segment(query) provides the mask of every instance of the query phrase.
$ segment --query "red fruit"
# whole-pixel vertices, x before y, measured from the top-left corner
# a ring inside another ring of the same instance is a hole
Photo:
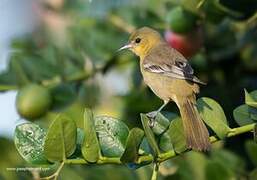
[[[178,34],[169,30],[166,30],[165,33],[165,39],[169,44],[170,46],[178,51],[182,54],[187,58],[189,58],[196,54],[202,46],[203,44],[203,38],[202,29],[198,28],[197,29],[186,34]]]

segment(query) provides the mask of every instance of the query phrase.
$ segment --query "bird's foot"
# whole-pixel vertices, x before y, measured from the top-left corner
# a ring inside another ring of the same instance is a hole
[[[149,118],[149,122],[147,123],[149,123],[149,127],[152,128],[153,128],[156,120],[156,117],[158,113],[158,111],[153,111],[148,113],[145,115]]]

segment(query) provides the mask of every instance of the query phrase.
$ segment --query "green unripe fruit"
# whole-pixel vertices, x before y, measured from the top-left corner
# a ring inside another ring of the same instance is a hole
[[[49,109],[52,103],[52,98],[50,93],[48,89],[42,86],[35,84],[31,84],[22,88],[18,93],[16,97],[16,106],[17,110],[21,117],[31,120],[37,119],[38,118],[44,115]]]
[[[210,22],[216,24],[220,23],[224,18],[226,15],[227,14],[218,7],[219,3],[218,3],[214,1],[206,1],[203,6],[205,13],[206,16],[205,19]]]
[[[181,7],[174,7],[167,15],[167,21],[169,24],[172,31],[178,33],[186,33],[192,31],[195,26],[196,26],[197,16],[190,12],[185,10]]]

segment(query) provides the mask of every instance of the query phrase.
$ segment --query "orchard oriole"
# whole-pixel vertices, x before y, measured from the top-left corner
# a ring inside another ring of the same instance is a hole
[[[158,112],[160,112],[170,101],[174,101],[178,107],[182,118],[182,122],[186,139],[187,147],[196,150],[205,151],[210,149],[209,133],[198,112],[196,106],[196,98],[195,94],[199,93],[199,88],[198,84],[205,84],[196,77],[195,78],[193,69],[183,55],[168,45],[157,31],[147,27],[143,27],[133,32],[130,36],[128,44],[127,44],[118,50],[128,49],[140,57],[140,68],[144,81],[158,97],[162,99],[164,103],[158,110],[148,113],[147,116],[151,119],[150,126],[154,126],[154,120]]]

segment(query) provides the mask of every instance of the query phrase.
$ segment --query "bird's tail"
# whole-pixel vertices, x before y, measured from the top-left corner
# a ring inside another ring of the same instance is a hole
[[[186,138],[187,146],[189,148],[200,151],[207,151],[210,149],[211,145],[209,139],[209,134],[207,129],[200,116],[198,111],[196,107],[196,100],[194,95],[190,97],[177,97],[177,103],[179,107],[182,120],[183,124],[183,126]]]

